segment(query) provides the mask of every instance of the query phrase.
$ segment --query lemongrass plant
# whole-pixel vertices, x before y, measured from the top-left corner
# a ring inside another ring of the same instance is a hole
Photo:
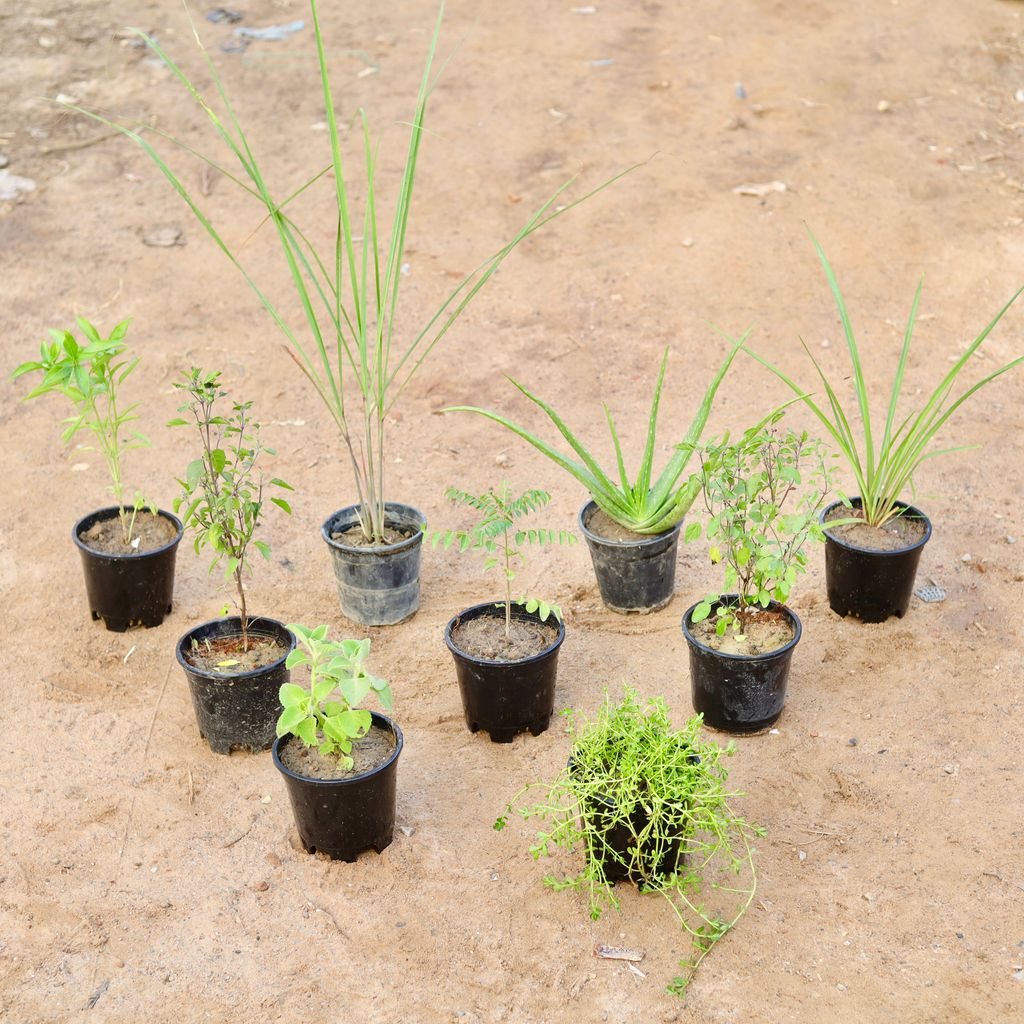
[[[908,488],[914,494],[914,476],[923,461],[961,450],[972,446],[957,446],[929,451],[933,438],[962,404],[987,384],[1024,361],[1024,356],[1011,360],[950,400],[961,371],[1023,291],[1021,287],[964,351],[921,407],[898,422],[897,413],[923,282],[919,283],[914,297],[891,390],[881,440],[877,445],[864,369],[846,305],[832,267],[816,237],[809,231],[837,305],[851,362],[861,432],[859,438],[836,393],[804,340],[800,341],[814,366],[828,401],[827,409],[778,367],[744,346],[745,338],[732,341],[782,380],[821,422],[849,466],[857,486],[864,521],[880,528],[906,508],[900,501]]]
[[[519,391],[543,410],[581,461],[567,457],[531,432],[496,413],[472,406],[455,406],[443,411],[466,411],[478,413],[505,427],[525,440],[584,485],[599,508],[620,525],[638,534],[653,535],[670,530],[683,519],[701,490],[700,476],[692,473],[683,484],[679,483],[704,429],[718,388],[740,347],[741,340],[718,369],[685,436],[656,480],[653,469],[657,417],[668,358],[668,348],[664,353],[648,417],[647,437],[637,476],[631,483],[625,467],[620,440],[611,412],[605,404],[604,411],[614,445],[619,483],[603,470],[594,457],[564,422],[551,405],[511,378],[511,382]]]
[[[375,181],[377,153],[363,108],[355,113],[361,132],[366,194],[361,213],[356,206],[343,161],[338,115],[332,93],[316,0],[309,0],[331,152],[331,163],[289,194],[272,190],[190,14],[193,33],[226,116],[222,118],[179,66],[150,35],[135,30],[200,107],[241,170],[235,173],[169,134],[151,127],[145,129],[205,162],[259,202],[274,228],[303,312],[307,337],[292,327],[252,276],[175,172],[141,132],[79,107],[71,108],[111,126],[140,145],[191,210],[208,234],[243,276],[288,341],[290,353],[328,409],[340,433],[353,470],[362,530],[369,543],[385,542],[385,420],[421,365],[509,254],[525,238],[634,169],[630,167],[575,200],[554,206],[576,179],[569,179],[534,212],[509,242],[465,276],[409,342],[395,339],[395,324],[410,209],[428,99],[435,84],[431,72],[444,12],[442,0],[416,101],[405,164],[389,235],[381,230]],[[326,175],[334,185],[333,233],[326,259],[286,211],[290,203]]]

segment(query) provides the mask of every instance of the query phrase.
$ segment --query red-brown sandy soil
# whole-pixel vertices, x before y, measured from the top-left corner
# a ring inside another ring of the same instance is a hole
[[[71,522],[108,500],[97,454],[61,449],[58,400],[19,405],[23,388],[2,377],[0,575],[6,612],[0,862],[0,1017],[14,1024],[49,1021],[700,1022],[1000,1022],[1024,1018],[1024,872],[1021,788],[1024,373],[989,389],[942,436],[982,447],[925,464],[916,497],[935,522],[920,573],[948,590],[944,604],[914,602],[906,619],[872,627],[838,619],[826,606],[820,550],[792,602],[805,624],[778,733],[742,739],[731,763],[744,814],[768,828],[758,852],[760,890],[751,911],[710,956],[683,1003],[663,991],[684,948],[674,919],[658,898],[623,892],[623,911],[591,923],[582,897],[546,891],[521,822],[497,835],[490,824],[522,783],[557,772],[569,748],[560,726],[502,747],[466,731],[442,628],[451,614],[492,594],[473,559],[426,552],[420,613],[401,627],[371,630],[375,671],[391,680],[404,737],[395,843],[383,854],[340,865],[303,854],[271,755],[216,757],[199,738],[173,643],[225,600],[186,543],[181,546],[174,612],[160,629],[116,635],[89,620]],[[597,1],[595,14],[572,13],[577,0],[452,0],[440,52],[454,55],[432,99],[414,206],[401,330],[416,329],[453,282],[496,248],[561,181],[579,172],[570,196],[655,153],[648,164],[522,246],[426,365],[390,422],[389,498],[418,505],[436,526],[455,525],[443,487],[538,486],[552,491],[551,525],[572,527],[583,488],[491,423],[437,410],[470,400],[537,423],[505,373],[549,396],[607,459],[601,402],[611,405],[636,459],[659,355],[672,348],[658,449],[665,460],[726,348],[708,323],[736,332],[755,324],[752,344],[810,381],[800,335],[835,379],[847,368],[836,313],[803,225],[821,238],[843,283],[879,404],[919,275],[927,274],[907,401],[932,384],[1024,279],[1022,4],[1013,0],[706,0],[694,3]],[[267,516],[274,557],[250,585],[253,610],[358,636],[340,617],[319,524],[355,496],[335,431],[254,297],[137,147],[55,107],[58,93],[213,147],[212,134],[181,89],[119,35],[130,24],[152,31],[208,85],[178,3],[24,2],[0,12],[0,149],[37,190],[0,206],[3,367],[31,358],[46,330],[84,315],[106,327],[129,315],[141,367],[129,385],[154,448],[129,455],[129,481],[169,508],[192,450],[186,432],[164,430],[179,401],[170,384],[192,364],[221,369],[233,395],[255,401],[282,476],[297,486],[294,517]],[[691,708],[681,612],[716,582],[699,546],[681,551],[676,601],[654,616],[625,618],[602,609],[584,545],[536,555],[522,582],[561,603],[567,619],[556,706],[590,711],[625,682],[665,696],[680,718]],[[308,19],[288,42],[254,42],[244,56],[218,52],[231,28],[199,22],[280,195],[329,161],[307,11],[299,0],[241,2],[247,26]],[[434,13],[434,0],[322,3],[339,107],[349,116],[363,103],[383,136],[379,190],[393,194]],[[764,370],[738,361],[714,410],[713,430],[743,428],[786,395]],[[257,226],[259,211],[221,178],[202,200],[236,246]],[[265,229],[243,248],[252,271],[299,326],[271,235]],[[974,375],[1022,353],[1023,306],[992,335]],[[592,955],[597,943],[645,948],[644,978]],[[319,190],[296,211],[330,238],[330,190]],[[162,224],[181,228],[186,245],[153,249],[141,237]],[[763,200],[733,193],[738,184],[785,182]],[[179,156],[176,165],[202,196],[200,171]]]

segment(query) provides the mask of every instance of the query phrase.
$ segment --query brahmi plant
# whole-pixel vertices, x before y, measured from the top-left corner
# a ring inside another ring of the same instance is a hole
[[[118,507],[122,542],[126,548],[137,547],[138,541],[133,535],[137,513],[144,508],[156,515],[156,506],[137,491],[131,503],[125,500],[126,491],[122,471],[122,458],[128,450],[149,447],[148,439],[128,425],[137,419],[135,412],[140,403],[119,406],[119,388],[138,366],[140,357],[127,358],[124,340],[130,320],[121,321],[105,339],[91,322],[80,316],[76,321],[85,341],[79,341],[70,331],[50,329],[51,342],[41,344],[40,359],[23,363],[13,373],[13,379],[29,373],[43,373],[43,380],[26,395],[26,400],[50,393],[59,393],[71,401],[76,411],[68,419],[61,438],[66,444],[82,431],[92,435],[92,444],[83,445],[83,449],[98,451],[106,462],[111,480],[110,488]]]
[[[271,553],[269,544],[254,537],[263,515],[265,485],[292,491],[291,486],[276,476],[267,482],[257,466],[262,455],[276,453],[261,442],[261,425],[250,416],[252,402],[234,402],[229,417],[215,412],[216,403],[227,395],[220,383],[220,372],[208,372],[195,367],[173,386],[188,396],[178,411],[191,417],[171,419],[169,426],[195,426],[202,446],[202,456],[189,462],[184,479],[178,479],[184,493],[174,501],[175,512],[182,512],[183,526],[193,529],[196,554],[209,547],[213,555],[209,569],[211,573],[223,563],[225,579],[234,579],[244,650],[248,650],[248,619],[244,577],[252,571],[248,555],[251,543],[268,561]],[[269,500],[290,515],[291,507],[286,499],[275,494]]]
[[[728,772],[722,760],[735,750],[701,739],[702,716],[696,714],[676,730],[662,697],[643,700],[635,689],[626,686],[623,699],[615,704],[607,694],[593,721],[578,724],[571,708],[565,712],[574,742],[568,764],[552,782],[530,783],[514,797],[493,827],[504,830],[511,815],[543,823],[529,852],[537,859],[565,852],[583,856],[583,866],[570,876],[548,875],[543,881],[554,890],[574,889],[588,896],[590,915],[596,921],[605,909],[621,906],[613,888],[616,880],[630,877],[643,891],[661,894],[671,906],[692,947],[679,963],[684,973],[673,979],[668,990],[681,996],[707,954],[747,911],[757,888],[751,839],[765,833],[736,814],[730,802],[741,794],[727,789]]]
[[[543,623],[551,615],[561,621],[561,610],[558,605],[539,597],[524,595],[513,601],[512,584],[523,566],[522,546],[529,544],[543,545],[557,543],[570,545],[576,542],[575,536],[567,531],[516,528],[517,522],[544,507],[550,500],[550,495],[543,490],[531,489],[513,499],[508,483],[503,483],[499,491],[491,490],[479,496],[449,486],[444,496],[455,503],[474,509],[479,515],[478,521],[466,530],[435,531],[431,539],[433,548],[440,544],[447,550],[454,544],[460,552],[475,551],[485,554],[484,571],[496,570],[503,576],[505,593],[504,605],[506,638],[510,636],[512,603],[520,605],[529,613],[536,612]]]
[[[310,676],[308,689],[293,683],[282,684],[279,697],[283,710],[276,727],[277,737],[292,734],[308,747],[316,747],[322,756],[335,758],[343,768],[350,769],[354,763],[351,754],[353,741],[365,736],[372,724],[371,712],[357,707],[372,691],[386,711],[392,708],[392,696],[388,682],[369,673],[364,666],[372,645],[370,639],[333,641],[327,639],[328,625],[321,625],[313,629],[291,623],[287,628],[295,634],[301,646],[292,651],[285,662],[288,669],[306,666]]]
[[[229,260],[237,267],[287,340],[290,353],[328,409],[338,429],[353,470],[363,532],[368,542],[383,543],[385,523],[385,430],[388,417],[418,369],[514,248],[528,236],[629,172],[625,170],[580,198],[555,206],[575,179],[568,180],[531,215],[514,237],[463,278],[420,329],[395,331],[411,204],[428,100],[435,85],[432,68],[444,11],[441,3],[411,121],[408,149],[390,227],[385,229],[376,183],[377,151],[364,110],[357,110],[354,120],[362,150],[358,159],[364,173],[362,210],[358,207],[343,154],[341,125],[330,82],[317,2],[309,0],[330,146],[330,164],[290,191],[272,186],[193,22],[193,32],[224,114],[220,113],[153,37],[138,33],[200,107],[238,168],[233,170],[158,129],[146,130],[200,158],[255,200],[272,226],[302,309],[304,330],[292,326],[242,263],[239,249],[232,249],[177,174],[142,133],[85,110],[74,108],[117,129],[142,147]],[[332,206],[328,215],[321,209],[318,220],[332,226],[329,243],[316,242],[293,220],[290,205],[323,177],[331,184]]]

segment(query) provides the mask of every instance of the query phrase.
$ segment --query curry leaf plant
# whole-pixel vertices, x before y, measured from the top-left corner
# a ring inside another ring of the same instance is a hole
[[[516,498],[511,497],[509,486],[506,481],[498,491],[492,490],[477,496],[450,486],[445,492],[445,497],[455,503],[474,509],[479,515],[478,521],[467,530],[436,531],[430,540],[434,549],[440,544],[447,550],[454,544],[460,552],[475,551],[485,554],[484,570],[498,570],[505,581],[505,635],[509,638],[511,625],[511,607],[513,603],[523,606],[528,613],[536,612],[543,623],[551,615],[561,621],[561,610],[558,605],[541,598],[525,595],[514,601],[512,597],[512,584],[523,565],[522,546],[529,544],[543,545],[557,543],[571,545],[577,541],[572,532],[543,529],[515,529],[517,522],[544,507],[550,500],[550,493],[536,489],[528,490]]]
[[[703,530],[710,544],[710,561],[725,568],[722,590],[706,596],[695,608],[691,619],[696,624],[714,614],[716,631],[721,637],[728,630],[743,635],[755,609],[768,607],[773,600],[784,605],[799,575],[806,571],[808,542],[825,540],[818,514],[832,486],[831,461],[822,443],[804,432],[780,431],[776,427],[783,414],[777,411],[771,418],[746,431],[738,441],[712,441],[695,449],[701,463],[701,491],[707,518]],[[700,520],[689,523],[684,535],[687,542],[697,540],[703,531]],[[736,595],[731,601],[723,599],[725,594]]]
[[[263,514],[265,485],[292,491],[291,486],[275,476],[268,481],[256,467],[262,455],[276,453],[261,442],[261,425],[250,416],[252,402],[234,402],[230,417],[215,413],[216,403],[227,395],[220,384],[220,372],[207,372],[195,367],[173,386],[186,395],[188,400],[177,409],[192,419],[174,418],[167,425],[196,427],[202,447],[202,455],[189,463],[184,479],[178,479],[184,492],[174,502],[174,512],[181,512],[184,527],[193,529],[196,554],[209,547],[213,554],[209,572],[223,563],[225,579],[234,578],[244,650],[248,650],[248,620],[244,577],[251,572],[249,553],[250,543],[269,561],[271,551],[267,542],[253,538]],[[290,515],[291,507],[284,497],[274,495],[269,500]]]
[[[813,233],[809,232],[837,306],[852,367],[860,429],[859,437],[852,424],[855,418],[844,409],[835,390],[803,339],[801,343],[811,360],[827,399],[826,407],[779,368],[749,349],[744,349],[782,381],[809,407],[830,435],[853,474],[860,498],[863,517],[868,524],[880,527],[902,511],[901,497],[909,487],[914,494],[914,474],[925,460],[965,449],[963,445],[929,451],[935,435],[967,400],[987,384],[1024,361],[1024,356],[1013,359],[955,396],[953,390],[962,370],[1023,291],[1021,287],[963,352],[921,406],[900,421],[897,414],[924,279],[915,292],[892,385],[880,440],[878,436],[879,421],[872,417],[864,367],[841,290],[825,252]],[[733,342],[742,348],[745,338]]]
[[[93,324],[81,316],[76,321],[85,341],[79,341],[70,331],[50,329],[51,343],[42,342],[39,361],[25,362],[13,372],[13,379],[29,373],[43,373],[43,380],[30,391],[25,400],[52,393],[58,393],[69,399],[75,408],[74,414],[66,419],[62,439],[66,444],[82,430],[92,435],[93,443],[82,447],[100,452],[107,465],[111,480],[110,488],[118,507],[122,542],[127,549],[138,545],[133,533],[137,513],[145,507],[156,514],[155,505],[136,492],[132,503],[126,503],[121,460],[128,450],[149,447],[148,439],[127,425],[136,420],[137,403],[121,407],[118,403],[118,389],[137,367],[140,357],[127,358],[124,340],[130,320],[121,321],[105,339]]]
[[[626,686],[623,699],[615,705],[607,694],[594,720],[578,726],[572,709],[566,710],[573,744],[568,766],[551,782],[532,783],[514,797],[493,827],[504,830],[511,815],[544,823],[529,851],[536,860],[562,852],[583,854],[583,868],[568,877],[545,876],[545,884],[557,891],[572,889],[587,895],[591,917],[597,920],[605,909],[621,907],[612,886],[617,879],[631,878],[643,892],[659,893],[671,905],[691,947],[679,962],[684,973],[673,980],[668,990],[681,996],[707,954],[747,911],[757,889],[751,838],[765,833],[736,814],[729,803],[741,794],[727,789],[728,772],[722,761],[735,751],[733,743],[724,748],[701,738],[702,716],[696,715],[675,730],[663,698],[642,699],[635,689]]]
[[[371,712],[357,707],[373,692],[386,711],[392,708],[392,696],[388,682],[369,673],[364,666],[372,645],[369,639],[332,641],[327,639],[328,625],[311,628],[291,623],[287,628],[294,633],[301,646],[292,651],[286,661],[286,668],[307,667],[310,677],[308,689],[293,683],[282,684],[279,699],[283,709],[276,726],[276,736],[294,735],[308,747],[316,747],[322,756],[335,758],[344,769],[352,768],[352,742],[366,735],[372,724]]]
[[[145,130],[199,158],[252,197],[265,214],[260,226],[270,220],[301,307],[304,329],[294,328],[242,263],[239,246],[233,250],[179,176],[142,133],[88,110],[73,108],[116,129],[140,146],[191,210],[211,238],[243,276],[287,340],[289,352],[328,409],[338,429],[353,470],[363,533],[371,543],[384,543],[385,513],[385,421],[420,366],[513,249],[528,236],[633,169],[627,169],[583,196],[555,206],[575,179],[565,182],[529,218],[507,243],[462,279],[421,328],[402,338],[396,327],[410,212],[428,99],[435,84],[431,72],[444,11],[441,3],[409,129],[409,143],[389,232],[382,222],[382,203],[377,192],[377,151],[365,112],[359,108],[354,117],[361,148],[363,204],[360,212],[342,148],[342,126],[333,96],[316,0],[310,2],[330,150],[330,164],[289,192],[272,186],[193,22],[192,29],[224,113],[224,117],[153,37],[137,32],[199,106],[239,169],[235,171],[156,128]],[[304,232],[288,212],[291,203],[325,176],[331,182],[331,213],[318,219],[330,225],[330,239],[314,240],[320,231]]]
[[[692,447],[701,437],[717,391],[738,349],[728,355],[716,373],[683,440],[660,475],[655,478],[653,471],[657,417],[668,358],[667,347],[662,360],[648,418],[647,438],[637,475],[631,483],[626,469],[619,437],[611,412],[605,404],[604,411],[614,446],[618,481],[603,470],[594,457],[570,429],[551,405],[511,378],[510,382],[545,413],[569,445],[580,461],[566,456],[533,433],[496,413],[472,406],[457,406],[443,411],[474,411],[505,427],[525,440],[584,485],[599,508],[620,525],[638,534],[658,534],[671,529],[685,516],[699,492],[700,484],[696,475],[689,476],[684,484],[678,483],[692,455]]]

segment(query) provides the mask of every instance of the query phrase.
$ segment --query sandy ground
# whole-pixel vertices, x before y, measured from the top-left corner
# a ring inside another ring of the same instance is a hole
[[[592,924],[579,897],[545,891],[521,826],[496,835],[489,825],[521,783],[559,770],[569,743],[558,729],[501,747],[465,730],[442,628],[450,614],[491,594],[471,560],[427,554],[421,611],[408,625],[373,632],[376,671],[392,680],[404,736],[396,840],[384,855],[336,865],[299,852],[285,793],[268,755],[216,757],[200,741],[173,642],[190,626],[216,614],[222,596],[183,544],[173,614],[161,629],[116,636],[89,621],[70,523],[107,500],[96,455],[61,450],[55,404],[18,405],[20,389],[2,379],[0,574],[7,615],[0,861],[0,1016],[6,1021],[378,1021],[997,1022],[1024,1015],[1024,876],[1021,787],[1024,373],[991,388],[944,438],[983,447],[925,465],[918,496],[936,524],[921,570],[949,592],[945,604],[914,603],[907,618],[874,628],[836,619],[825,604],[820,551],[793,602],[805,625],[778,734],[743,739],[731,764],[745,814],[764,825],[758,902],[709,960],[683,1004],[663,993],[682,948],[676,924],[659,900],[624,892],[624,911]],[[928,275],[909,392],[931,383],[1024,279],[1022,4],[1011,0],[600,2],[594,14],[573,13],[574,2],[451,2],[441,48],[455,55],[434,96],[414,210],[402,326],[411,331],[453,281],[496,247],[564,178],[581,173],[570,194],[656,152],[649,164],[522,247],[419,376],[392,422],[389,497],[417,504],[437,526],[451,523],[442,488],[510,483],[551,489],[550,523],[568,528],[585,496],[576,484],[490,423],[433,413],[464,400],[531,417],[502,376],[510,372],[550,396],[605,456],[600,401],[615,408],[635,458],[660,350],[672,347],[659,447],[666,458],[724,350],[708,321],[738,332],[753,323],[760,352],[799,366],[801,334],[833,375],[844,371],[837,319],[802,223],[813,225],[840,273],[876,385],[888,379],[918,275]],[[52,105],[58,92],[212,145],[200,115],[163,72],[119,35],[128,24],[152,30],[206,82],[177,3],[25,2],[0,13],[0,150],[37,189],[0,206],[3,366],[29,359],[46,330],[83,314],[107,326],[128,315],[143,364],[132,384],[153,449],[131,455],[130,479],[167,508],[190,452],[186,435],[162,428],[177,406],[170,382],[193,362],[222,369],[235,394],[255,400],[284,476],[298,487],[294,518],[268,517],[274,560],[251,584],[251,605],[286,621],[328,622],[344,633],[318,524],[355,495],[332,428],[254,298],[137,149]],[[681,553],[676,601],[650,618],[622,618],[602,609],[584,547],[537,557],[526,575],[567,610],[557,704],[590,710],[626,680],[690,710],[681,612],[714,581],[700,549]],[[340,107],[366,105],[384,136],[381,188],[393,188],[432,18],[433,0],[323,5]],[[309,31],[217,58],[279,192],[288,191],[328,160]],[[715,410],[714,429],[743,427],[784,395],[750,362],[737,365]],[[235,245],[255,228],[258,213],[220,179],[204,201]],[[244,248],[254,273],[277,296],[288,295],[271,238],[260,235]],[[985,369],[1021,353],[1022,307],[988,342]],[[239,3],[248,26],[306,17],[301,1]],[[644,979],[591,955],[596,942],[645,948]],[[148,248],[141,236],[163,224],[181,228],[186,245]],[[733,193],[738,184],[785,182],[763,200]],[[302,208],[321,227],[330,196],[318,192]],[[202,23],[214,51],[232,30]],[[199,169],[178,161],[194,189]]]

